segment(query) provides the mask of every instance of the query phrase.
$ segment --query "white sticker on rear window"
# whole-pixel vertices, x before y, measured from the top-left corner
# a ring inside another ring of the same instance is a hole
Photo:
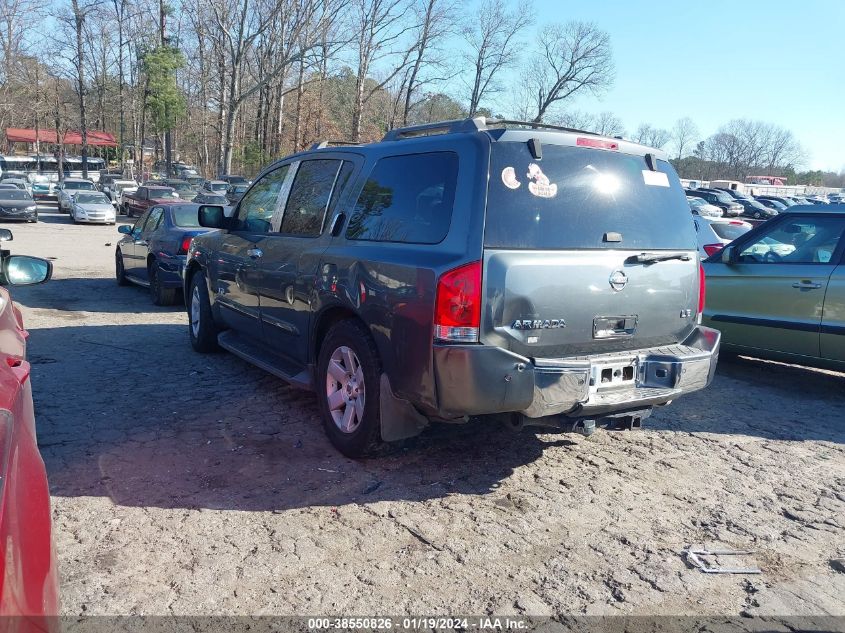
[[[660,171],[642,170],[643,178],[645,184],[651,186],[670,187],[670,186],[667,174]]]
[[[557,192],[557,185],[550,182],[548,178],[536,163],[529,164],[527,176],[531,182],[528,185],[529,190],[534,196],[545,198],[551,198],[556,196]]]
[[[514,167],[508,165],[501,173],[501,178],[504,185],[510,189],[518,189],[522,184],[518,181]]]

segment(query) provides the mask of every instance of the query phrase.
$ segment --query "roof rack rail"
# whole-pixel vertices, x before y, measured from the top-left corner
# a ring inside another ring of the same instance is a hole
[[[543,123],[504,119],[486,119],[487,127],[498,127],[504,125],[508,125],[524,127],[529,127],[535,129],[547,129],[599,136],[602,135],[595,132],[574,128]]]
[[[323,148],[331,146],[351,146],[360,145],[361,143],[351,141],[333,140],[323,140],[314,143],[309,150],[314,150]]]
[[[466,132],[476,132],[486,128],[486,121],[484,117],[470,118],[415,125],[399,128],[388,131],[382,139],[382,141],[392,141],[415,137],[439,134]]]
[[[596,132],[538,122],[534,122],[506,119],[485,118],[483,115],[471,118],[415,125],[393,129],[386,133],[381,141],[392,141],[416,137],[448,133],[475,132],[507,126],[515,126],[539,129],[562,131],[597,136],[602,136]]]

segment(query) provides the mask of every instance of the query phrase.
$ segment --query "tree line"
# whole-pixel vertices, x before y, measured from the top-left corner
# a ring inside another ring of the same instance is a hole
[[[109,158],[137,158],[151,145],[157,160],[179,159],[195,165],[206,175],[243,171],[251,175],[275,157],[304,149],[317,140],[371,141],[397,126],[484,114],[566,125],[668,148],[685,177],[699,177],[721,170],[719,177],[741,177],[752,171],[796,170],[803,160],[803,150],[788,130],[752,121],[732,121],[705,139],[690,119],[680,119],[669,131],[644,123],[629,135],[614,112],[584,113],[570,107],[581,96],[601,96],[613,84],[614,68],[610,36],[594,23],[574,21],[537,25],[530,2],[481,0],[471,9],[457,0],[57,0],[50,6],[39,0],[0,0],[0,125],[54,130],[60,139],[68,129],[81,130],[85,156],[88,129],[114,132],[121,148]]]

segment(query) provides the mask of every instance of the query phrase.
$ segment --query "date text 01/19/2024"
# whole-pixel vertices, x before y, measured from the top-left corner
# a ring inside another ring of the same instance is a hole
[[[307,625],[309,630],[354,630],[358,629],[411,631],[426,630],[526,630],[530,627],[525,619],[509,617],[482,616],[476,617],[418,617],[374,617],[308,618]]]

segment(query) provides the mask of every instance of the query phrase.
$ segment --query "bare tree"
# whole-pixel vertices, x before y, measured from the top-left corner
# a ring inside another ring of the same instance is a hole
[[[477,113],[482,101],[501,89],[497,81],[502,70],[518,62],[518,51],[521,45],[520,38],[525,29],[533,23],[533,8],[530,2],[524,2],[509,12],[502,0],[485,0],[462,29],[462,35],[468,47],[463,59],[469,67],[471,75],[470,86],[469,111],[471,115]]]
[[[633,137],[633,141],[658,149],[662,149],[668,144],[671,139],[671,133],[667,130],[660,128],[656,128],[649,124],[643,123],[637,129]]]
[[[78,0],[71,0],[73,26],[75,34],[75,61],[74,66],[77,89],[77,94],[79,101],[79,114],[81,141],[82,177],[88,178],[88,167],[87,163],[88,153],[88,136],[86,112],[85,56],[83,42],[83,32],[86,15],[92,9],[94,5],[82,6]]]
[[[227,0],[207,0],[215,28],[208,33],[215,36],[218,60],[220,95],[219,119],[221,142],[221,150],[218,168],[221,173],[231,171],[237,121],[240,110],[248,100],[304,58],[316,42],[309,34],[319,33],[321,23],[335,19],[343,2],[339,0],[237,0],[235,7]],[[270,64],[263,68],[260,76],[254,72],[256,55],[260,54],[256,46],[260,38],[271,29],[275,32],[277,45]]]
[[[415,38],[416,44],[407,75],[407,80],[404,90],[404,104],[402,116],[402,125],[407,125],[410,113],[415,104],[414,97],[423,84],[444,80],[448,78],[444,76],[423,78],[424,71],[429,67],[445,70],[446,66],[443,53],[439,48],[440,43],[451,34],[454,26],[456,6],[452,0],[417,0],[414,7],[417,18],[418,28]]]
[[[694,122],[689,117],[685,117],[678,120],[672,128],[671,134],[678,160],[689,154],[692,149],[697,143],[700,137],[698,129]]]
[[[420,42],[408,41],[411,33],[416,27],[415,21],[408,19],[415,14],[410,10],[409,0],[353,0],[353,23],[356,35],[354,45],[357,56],[355,101],[353,107],[351,137],[356,142],[361,140],[363,115],[366,107],[374,95],[380,91],[407,67]],[[371,73],[376,65],[384,66],[380,81],[371,79]]]
[[[591,23],[574,21],[563,24],[550,24],[543,28],[538,36],[539,50],[528,61],[523,74],[530,99],[534,99],[534,112],[533,121],[540,122],[551,107],[579,93],[599,94],[612,84],[614,73],[609,35]]]
[[[607,111],[603,111],[596,116],[593,131],[601,135],[614,137],[619,136],[624,136],[626,133],[625,127],[621,119],[611,112]]]

